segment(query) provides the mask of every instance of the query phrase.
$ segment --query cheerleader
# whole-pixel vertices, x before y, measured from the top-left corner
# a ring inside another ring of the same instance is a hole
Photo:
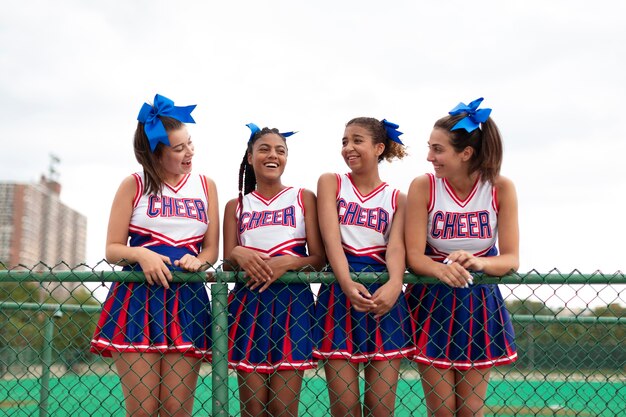
[[[171,270],[200,271],[217,260],[219,241],[219,215],[217,193],[214,182],[203,175],[191,174],[194,146],[184,122],[195,123],[190,113],[196,106],[178,107],[170,100],[157,94],[152,105],[144,104],[140,111],[134,141],[135,157],[144,170],[126,177],[119,188],[113,202],[109,220],[106,248],[106,260],[111,263],[127,265],[124,270],[142,270],[147,282],[133,283],[114,283],[104,304],[91,346],[91,351],[113,358],[123,389],[127,416],[191,416],[196,384],[201,360],[210,358],[211,339],[210,335],[211,321],[208,295],[202,283],[172,283]]]
[[[417,325],[417,348],[414,359],[418,364],[430,416],[482,416],[491,367],[511,363],[517,358],[512,325],[498,286],[494,284],[473,285],[471,272],[481,272],[494,276],[501,276],[516,270],[519,264],[519,240],[517,199],[513,182],[499,174],[502,158],[502,141],[495,123],[489,116],[492,109],[477,109],[483,99],[479,98],[468,105],[461,103],[435,124],[429,140],[427,160],[433,164],[434,173],[415,178],[409,188],[405,232],[409,267],[417,274],[436,277],[442,282],[434,285],[411,285],[407,291],[407,298]]]
[[[410,355],[413,350],[411,321],[405,299],[402,295],[405,255],[403,236],[405,196],[381,180],[378,166],[381,161],[405,157],[405,151],[395,124],[361,116],[348,122],[343,136],[341,154],[351,171],[343,175],[328,173],[321,176],[318,182],[318,207],[321,231],[328,258],[337,282],[321,285],[317,306],[316,357],[326,359],[325,366],[332,416],[352,416],[389,416],[394,414],[397,383],[401,358]],[[389,272],[389,280],[385,283],[362,284],[352,281],[350,272]],[[365,378],[364,411],[360,402],[359,365],[363,365]]]
[[[281,178],[287,163],[288,150],[285,138],[293,133],[279,133],[278,129],[260,128],[253,124],[248,124],[251,134],[240,168],[239,181],[239,197],[226,203],[224,218],[224,269],[241,269],[245,271],[246,281],[237,283],[229,297],[229,367],[237,371],[238,377],[241,415],[249,417],[270,416],[297,416],[300,393],[304,371],[317,367],[317,361],[312,357],[313,345],[314,300],[310,285],[303,283],[284,284],[275,281],[287,271],[323,268],[325,260],[317,219],[316,198],[312,191],[283,185]]]

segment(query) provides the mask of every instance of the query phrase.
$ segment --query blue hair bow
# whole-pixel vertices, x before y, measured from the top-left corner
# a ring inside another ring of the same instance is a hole
[[[257,133],[262,130],[255,124],[253,123],[249,123],[245,125],[251,130],[251,133],[248,142],[252,141],[256,133]],[[286,138],[293,135],[294,134],[298,132],[289,131],[291,132],[279,132],[280,135]]]
[[[169,146],[170,144],[167,133],[161,121],[157,116],[164,116],[172,118],[184,123],[196,123],[190,113],[195,109],[196,105],[181,107],[174,106],[174,102],[166,97],[156,94],[153,105],[144,102],[137,118],[138,121],[144,124],[144,130],[148,139],[152,153],[156,148],[159,142]]]
[[[483,100],[482,97],[473,101],[467,105],[461,102],[453,109],[448,113],[453,116],[465,113],[467,116],[456,123],[451,130],[464,129],[469,133],[480,127],[480,123],[484,123],[488,119],[492,109],[487,108],[485,109],[477,109]]]
[[[398,137],[404,133],[399,131],[398,132],[399,125],[396,124],[388,121],[385,119],[383,119],[382,122],[384,128],[385,128],[387,135],[389,139],[401,145],[404,145],[402,141]]]

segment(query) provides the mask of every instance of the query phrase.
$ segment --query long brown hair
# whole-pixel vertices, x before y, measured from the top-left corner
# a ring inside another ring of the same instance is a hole
[[[469,145],[473,150],[473,154],[470,160],[469,167],[469,173],[479,172],[482,181],[488,181],[493,183],[494,179],[499,175],[503,156],[503,145],[500,133],[494,121],[490,117],[477,128],[470,133],[463,129],[450,130],[460,120],[466,117],[466,113],[453,116],[449,115],[440,119],[435,123],[434,128],[446,130],[449,134],[451,143],[456,152],[461,152]]]
[[[134,137],[134,151],[137,162],[143,167],[145,182],[144,194],[158,194],[162,192],[164,180],[164,173],[160,162],[160,158],[163,152],[164,144],[160,142],[152,153],[149,142],[144,130],[144,123],[138,122]],[[183,127],[184,123],[176,119],[164,116],[158,116],[167,132],[177,130]]]

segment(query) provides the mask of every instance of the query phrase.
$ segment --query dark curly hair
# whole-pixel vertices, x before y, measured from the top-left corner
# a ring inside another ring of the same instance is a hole
[[[365,128],[372,135],[374,144],[382,143],[386,146],[383,152],[378,158],[378,162],[380,162],[384,159],[390,162],[395,158],[400,159],[404,158],[407,154],[404,146],[391,140],[388,136],[382,122],[375,118],[367,117],[358,117],[349,121],[346,125],[346,127],[353,124]]]

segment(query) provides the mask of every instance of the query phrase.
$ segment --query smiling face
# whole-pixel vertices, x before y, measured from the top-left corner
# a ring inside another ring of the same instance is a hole
[[[253,168],[257,181],[272,180],[279,180],[283,173],[287,163],[287,156],[288,152],[285,140],[277,134],[273,133],[268,133],[256,139],[252,147],[251,153],[248,153],[248,162]]]
[[[168,183],[176,183],[182,176],[190,173],[192,169],[192,159],[194,155],[194,147],[186,127],[184,126],[179,129],[168,131],[168,138],[171,146],[164,146],[159,159],[165,178]]]
[[[357,124],[350,124],[345,129],[342,141],[342,156],[350,169],[354,172],[362,170],[372,169],[378,165],[378,158],[383,152],[386,146],[382,143],[374,143],[372,135],[369,130]]]
[[[442,129],[435,128],[432,132],[428,144],[429,149],[427,157],[427,161],[433,164],[435,175],[440,178],[449,178],[461,174],[467,174],[467,164],[473,152],[471,148],[467,146],[462,152],[457,152],[452,146],[449,132]]]

